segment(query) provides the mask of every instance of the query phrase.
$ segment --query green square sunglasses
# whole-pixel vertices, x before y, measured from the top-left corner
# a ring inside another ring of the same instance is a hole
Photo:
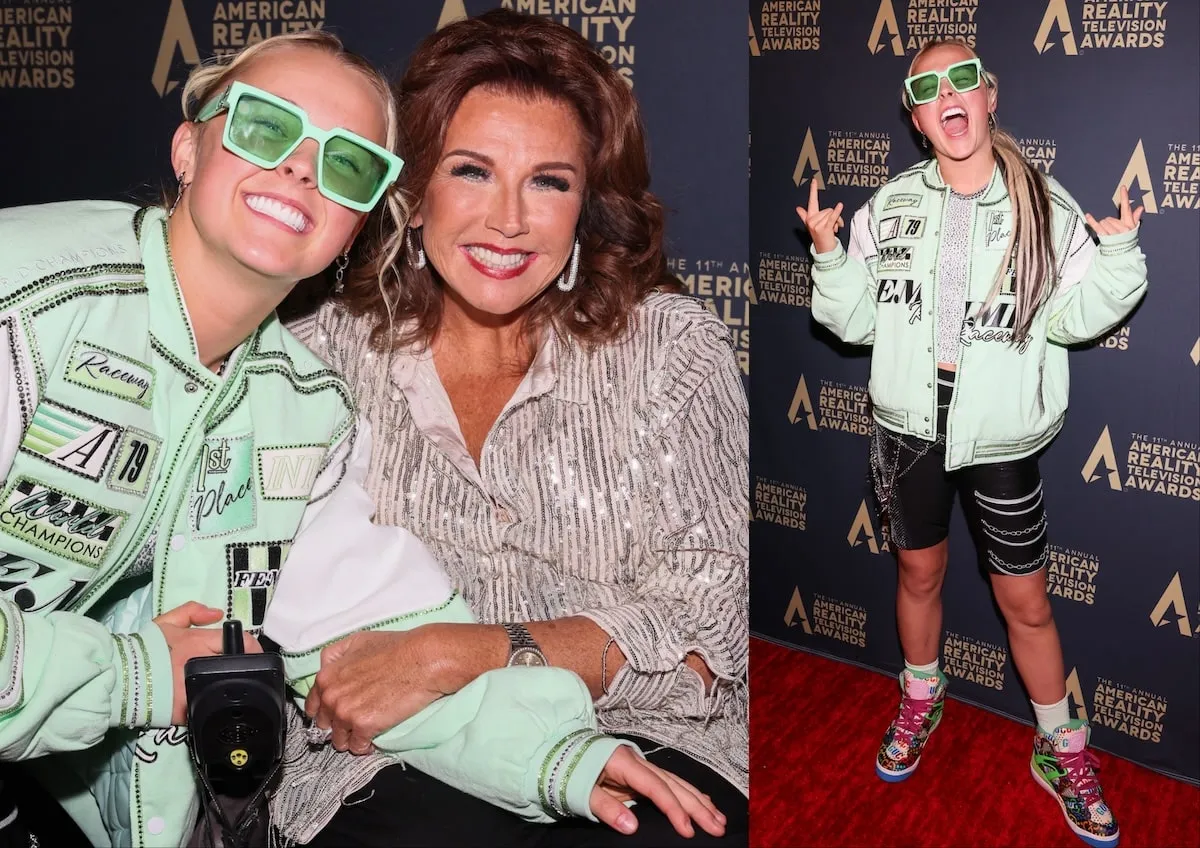
[[[930,71],[908,77],[903,83],[911,105],[916,106],[932,102],[940,95],[941,79],[948,79],[955,92],[964,93],[978,88],[982,81],[983,71],[980,59],[978,57],[952,64],[943,71]]]
[[[404,164],[402,159],[380,146],[344,128],[322,129],[312,124],[304,110],[293,103],[237,80],[201,109],[195,119],[197,123],[207,122],[225,110],[229,112],[222,138],[224,147],[241,158],[267,170],[274,169],[290,156],[306,138],[318,141],[317,186],[321,194],[339,204],[359,212],[368,212],[375,207],[388,187],[395,182]]]

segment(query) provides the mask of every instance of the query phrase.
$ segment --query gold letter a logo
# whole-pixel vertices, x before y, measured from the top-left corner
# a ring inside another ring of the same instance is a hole
[[[820,165],[812,135],[811,128],[808,127],[793,174],[793,182],[798,188],[806,179],[805,170],[811,168],[811,177],[816,183],[818,190],[823,191],[825,187],[821,172]]]
[[[847,538],[848,542],[851,547],[857,546],[865,540],[870,552],[877,555],[880,551],[865,498],[861,504]]]
[[[438,30],[451,23],[458,21],[467,19],[468,17],[464,4],[464,0],[445,0],[436,28]]]
[[[183,4],[183,0],[171,0],[170,6],[152,78],[152,84],[161,97],[178,86],[178,81],[168,79],[177,46],[182,53],[184,61],[190,65],[196,65],[201,62],[196,44]]]
[[[761,55],[761,53],[757,37],[753,25],[752,19],[748,14],[749,38],[749,43],[750,55],[753,57],[757,57]]]
[[[1121,491],[1122,487],[1115,455],[1108,426],[1105,426],[1093,450],[1087,459],[1081,473],[1086,484],[1096,481],[1100,476],[1097,471],[1102,462],[1107,474],[1109,485],[1113,490]]]
[[[795,626],[797,619],[801,625],[805,634],[812,635],[812,631],[803,602],[797,587],[794,591],[784,617],[785,625],[789,627]]]
[[[1120,204],[1120,186],[1124,185],[1128,187],[1131,197],[1131,203],[1136,203],[1133,193],[1134,184],[1138,185],[1143,191],[1141,201],[1146,213],[1157,213],[1157,206],[1142,139],[1139,140],[1113,195],[1113,204]]]
[[[1150,615],[1150,620],[1158,627],[1171,623],[1165,618],[1168,608],[1172,609],[1177,617],[1176,623],[1181,634],[1185,636],[1192,636],[1192,631],[1181,583],[1180,575],[1177,571]]]
[[[806,384],[805,377],[801,375],[788,412],[788,418],[790,422],[795,423],[799,420],[801,410],[803,410],[810,429],[817,430],[818,426]]]
[[[893,54],[897,56],[904,55],[903,43],[900,36],[897,18],[891,0],[881,0],[879,8],[868,41],[868,49],[872,54],[876,54],[884,48],[883,37],[885,31],[891,35],[891,45]]]
[[[1065,0],[1049,0],[1048,4],[1034,41],[1034,45],[1039,53],[1044,53],[1055,43],[1049,40],[1051,29],[1056,25],[1062,36],[1063,50],[1066,55],[1078,55],[1078,52]]]
[[[1068,698],[1068,704],[1072,711],[1072,718],[1088,721],[1088,715],[1086,709],[1086,702],[1079,681],[1077,668],[1073,668],[1066,680],[1066,690]]]

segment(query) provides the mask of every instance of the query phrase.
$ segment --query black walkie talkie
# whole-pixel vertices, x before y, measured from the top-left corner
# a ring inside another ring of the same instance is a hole
[[[184,667],[190,743],[196,768],[211,803],[217,805],[214,818],[222,823],[227,835],[226,844],[239,844],[257,819],[265,817],[265,790],[282,762],[285,728],[285,677],[282,659],[278,653],[244,654],[241,621],[229,620],[223,624],[223,655],[190,658]]]

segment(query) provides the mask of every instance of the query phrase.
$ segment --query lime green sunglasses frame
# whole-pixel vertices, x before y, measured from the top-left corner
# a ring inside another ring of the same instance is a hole
[[[944,71],[928,71],[905,78],[904,85],[911,106],[917,106],[932,102],[937,99],[940,93],[942,79],[947,79],[956,92],[964,93],[978,88],[983,80],[984,72],[980,59],[976,57],[949,65]],[[932,94],[924,97],[918,97],[914,89],[918,83],[929,82],[932,77]],[[973,76],[965,76],[962,72],[968,69],[974,70]]]
[[[404,164],[402,159],[374,142],[343,128],[323,129],[312,124],[305,111],[295,104],[243,82],[236,81],[201,109],[194,120],[201,124],[228,110],[230,117],[225,124],[222,139],[224,147],[240,157],[264,169],[271,170],[277,167],[293,153],[305,139],[312,138],[319,143],[317,162],[317,187],[321,194],[339,204],[359,212],[368,212],[376,206],[385,192],[396,180]],[[300,121],[301,131],[273,160],[265,159],[236,141],[233,134],[238,103],[245,97],[255,99],[275,107]],[[367,201],[356,200],[338,191],[327,182],[325,168],[328,142],[341,139],[359,147],[380,160],[387,168]]]

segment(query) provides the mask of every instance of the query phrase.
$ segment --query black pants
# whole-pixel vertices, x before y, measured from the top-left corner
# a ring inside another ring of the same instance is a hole
[[[86,848],[91,844],[54,798],[19,764],[0,762],[0,822],[7,822],[0,829],[0,848]]]
[[[514,815],[450,787],[414,769],[391,766],[380,771],[364,789],[350,796],[332,820],[310,844],[318,848],[429,846],[449,848],[484,845],[525,846],[540,848],[668,848],[675,846],[726,848],[748,845],[748,799],[719,775],[685,754],[672,749],[662,749],[646,755],[650,762],[674,773],[711,797],[716,807],[727,817],[726,835],[718,840],[696,827],[696,835],[691,840],[678,835],[667,818],[651,803],[642,799],[633,809],[638,819],[638,831],[632,835],[623,835],[604,824],[584,819],[571,819],[552,824],[527,823]],[[657,744],[632,736],[625,736],[648,752]]]

